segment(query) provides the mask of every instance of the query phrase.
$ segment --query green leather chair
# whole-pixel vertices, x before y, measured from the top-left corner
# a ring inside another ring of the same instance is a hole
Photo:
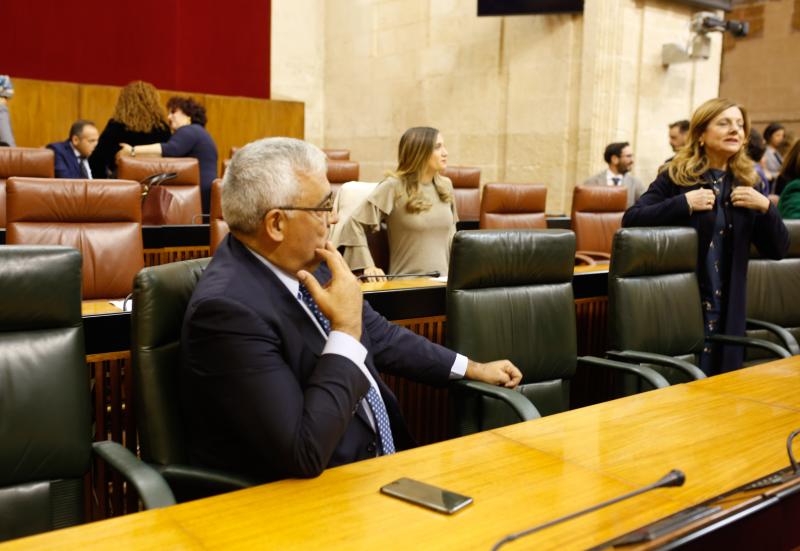
[[[568,230],[480,230],[457,232],[452,244],[447,291],[447,339],[449,347],[477,361],[486,361],[508,358],[523,372],[522,383],[514,390],[468,381],[459,381],[451,387],[454,400],[455,434],[465,434],[564,411],[569,407],[570,378],[574,375],[578,361],[587,366],[608,368],[641,377],[650,388],[667,386],[667,382],[651,369],[592,357],[577,358],[576,318],[572,284],[576,240],[574,233]]]
[[[611,358],[624,361],[638,362],[657,370],[672,384],[705,378],[705,374],[697,366],[704,344],[703,316],[696,270],[697,248],[697,235],[694,229],[679,227],[659,227],[655,228],[623,228],[615,234],[609,271],[609,344],[612,349],[606,354]],[[768,351],[775,357],[787,357],[789,352],[773,343],[744,337],[719,334],[712,337],[714,341],[730,344],[759,347]]]
[[[210,258],[171,263],[144,269],[138,273],[134,281],[132,323],[132,368],[135,389],[136,413],[142,459],[157,469],[168,482],[179,502],[251,486],[255,481],[226,472],[190,465],[184,428],[180,410],[179,369],[181,360],[180,339],[184,314],[194,288]]]
[[[751,258],[748,268],[748,292],[747,301],[748,327],[747,336],[755,338],[764,339],[778,344],[790,351],[792,355],[800,354],[800,290],[800,220],[783,220],[790,234],[790,248],[786,258],[780,261],[758,258]],[[769,355],[758,349],[748,349],[746,359],[747,364],[768,359]]]
[[[175,501],[166,483],[156,472],[139,461],[129,450],[114,442],[92,442],[92,423],[90,411],[90,390],[85,358],[81,306],[81,255],[76,249],[57,246],[7,246],[0,246],[0,541],[81,523],[84,519],[84,476],[89,471],[92,449],[119,471],[138,492],[147,508],[171,505]]]

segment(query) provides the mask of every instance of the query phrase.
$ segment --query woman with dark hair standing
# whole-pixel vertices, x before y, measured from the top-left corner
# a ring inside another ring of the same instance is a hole
[[[213,139],[204,127],[207,121],[205,108],[191,98],[177,97],[171,97],[167,103],[169,125],[175,133],[162,143],[152,143],[144,145],[130,145],[125,143],[121,144],[120,155],[136,156],[193,157],[198,159],[200,171],[202,206],[203,213],[209,213],[211,184],[217,175],[217,163],[218,157],[217,148]]]
[[[166,121],[157,90],[152,84],[142,81],[134,81],[122,88],[111,118],[99,137],[97,145],[89,158],[89,163],[93,178],[116,177],[116,156],[122,143],[137,145],[167,140],[170,136],[170,131]]]
[[[778,208],[784,219],[800,219],[800,140],[797,140],[787,154],[780,173],[777,179],[776,193],[780,195]]]
[[[622,226],[686,226],[695,228],[698,235],[698,251],[697,268],[706,337],[719,333],[744,336],[746,312],[746,277],[751,241],[763,256],[774,259],[782,259],[788,248],[788,233],[774,205],[753,187],[760,180],[745,150],[750,127],[746,111],[737,104],[725,99],[712,99],[701,105],[693,114],[687,143],[661,172],[645,194],[623,216]],[[720,346],[707,340],[700,361],[701,370],[710,375],[741,368],[743,351],[741,346]]]
[[[773,181],[781,169],[783,159],[777,148],[783,142],[785,135],[785,129],[780,123],[772,122],[764,129],[764,139],[767,145],[766,151],[764,157],[764,163],[768,178]]]
[[[443,139],[438,130],[428,127],[415,127],[406,131],[399,141],[397,169],[378,185],[361,207],[357,209],[344,226],[339,244],[344,246],[344,257],[352,270],[363,270],[364,275],[379,277],[385,275],[382,270],[375,266],[367,244],[366,231],[378,231],[382,221],[387,224],[390,262],[389,273],[421,274],[436,271],[443,275],[448,274],[450,243],[454,234],[457,217],[452,182],[440,174],[446,168],[447,154]]]

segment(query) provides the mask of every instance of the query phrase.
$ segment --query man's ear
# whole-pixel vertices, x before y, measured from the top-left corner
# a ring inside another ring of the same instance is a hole
[[[285,237],[284,233],[287,220],[284,212],[277,209],[273,209],[266,214],[262,222],[264,229],[271,240],[275,242],[282,242]]]
[[[77,148],[77,146],[79,143],[81,138],[79,137],[81,136],[73,135],[70,138],[70,142],[73,146]]]

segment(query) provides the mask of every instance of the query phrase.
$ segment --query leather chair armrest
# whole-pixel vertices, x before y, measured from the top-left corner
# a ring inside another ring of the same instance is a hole
[[[174,496],[169,486],[162,476],[153,468],[140,460],[129,450],[118,443],[109,440],[92,443],[93,451],[115,469],[122,474],[125,479],[135,487],[146,509],[166,507],[176,503]]]
[[[510,406],[521,421],[526,421],[542,417],[535,406],[523,395],[518,391],[482,382],[464,379],[453,381],[452,384],[502,401]]]
[[[771,352],[778,358],[786,358],[791,357],[790,352],[784,348],[772,342],[760,339],[720,334],[709,336],[709,340],[726,344],[732,344],[765,349]]]
[[[575,252],[577,257],[580,253],[580,255],[587,256],[595,260],[610,261],[611,256],[610,253],[603,252],[599,251],[579,250]]]
[[[260,481],[232,473],[218,470],[179,464],[170,464],[159,471],[163,477],[171,483],[207,490],[211,495],[250,487],[259,484]]]
[[[655,388],[664,388],[670,386],[669,382],[659,373],[648,367],[591,356],[577,357],[578,363],[596,367],[608,368],[622,371],[634,374],[643,379]]]
[[[783,342],[784,346],[792,355],[796,355],[800,354],[800,346],[794,336],[786,329],[778,325],[768,322],[751,318],[746,319],[748,326],[756,328],[765,329],[774,334]]]
[[[683,371],[693,379],[702,379],[706,378],[705,373],[696,366],[688,362],[664,355],[638,351],[623,350],[625,351],[607,351],[606,354],[610,357],[618,360],[650,363],[674,368]]]
[[[576,252],[575,255],[576,265],[595,265],[596,261],[590,256]]]

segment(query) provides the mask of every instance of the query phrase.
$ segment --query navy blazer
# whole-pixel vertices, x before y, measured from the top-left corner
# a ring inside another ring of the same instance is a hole
[[[746,277],[751,243],[755,245],[761,255],[766,258],[781,259],[787,253],[789,245],[788,232],[775,206],[771,202],[768,211],[762,214],[750,209],[731,206],[728,223],[732,225],[732,232],[729,237],[730,255],[730,272],[723,275],[727,282],[727,301],[723,308],[724,318],[718,333],[742,336],[746,331]],[[716,209],[690,214],[685,194],[702,187],[701,183],[691,186],[677,186],[671,180],[664,169],[632,208],[627,210],[622,219],[623,227],[640,226],[686,226],[695,228],[698,235],[698,245],[697,270],[705,270],[706,260],[716,220]],[[742,365],[743,351],[742,346],[723,346],[720,368],[723,372],[738,369]]]
[[[221,243],[194,291],[185,316],[182,334],[181,398],[189,433],[190,459],[194,464],[227,470],[265,480],[317,476],[323,469],[375,456],[378,450],[377,437],[360,404],[368,389],[368,380],[353,362],[341,355],[321,354],[326,341],[316,325],[283,283],[232,234]],[[456,354],[386,320],[364,302],[361,342],[368,351],[366,364],[378,384],[387,409],[397,450],[415,445],[403,420],[396,398],[381,380],[378,371],[402,375],[427,384],[446,385]],[[324,265],[314,275],[323,282],[331,276]]]
[[[80,179],[84,178],[80,168],[78,157],[76,157],[69,140],[66,141],[50,143],[46,147],[54,151],[55,155],[55,162],[54,173],[56,178],[63,178]]]

